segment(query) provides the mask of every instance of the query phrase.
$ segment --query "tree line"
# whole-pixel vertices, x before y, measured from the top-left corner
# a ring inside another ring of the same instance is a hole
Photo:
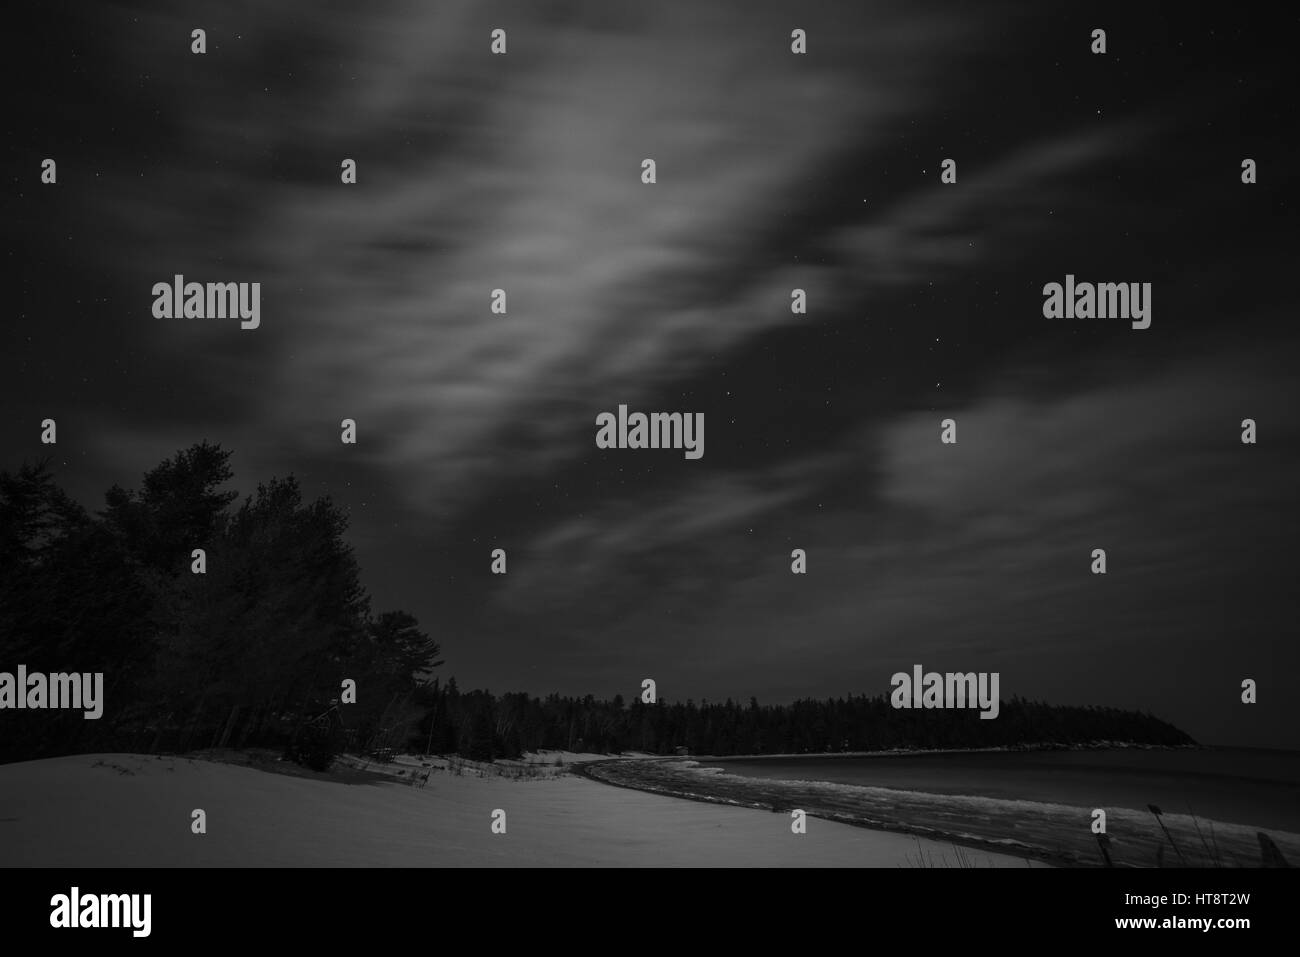
[[[457,754],[479,760],[518,757],[521,753],[546,749],[604,753],[639,751],[668,755],[684,748],[688,753],[713,755],[826,753],[906,749],[1020,747],[1034,745],[1081,745],[1107,741],[1178,747],[1195,743],[1187,734],[1150,714],[1111,708],[1055,706],[1014,696],[1003,702],[997,720],[980,720],[978,711],[960,709],[894,710],[886,695],[799,700],[786,705],[761,705],[752,697],[748,703],[695,701],[643,703],[638,697],[628,704],[618,695],[612,701],[551,695],[543,699],[520,693],[495,696],[486,691],[460,692],[453,678],[442,688],[436,681],[427,689],[431,709],[406,744],[407,750]]]
[[[298,757],[303,745],[365,748],[394,728],[423,716],[417,697],[431,669],[441,664],[439,647],[404,610],[373,613],[352,548],[346,541],[347,514],[326,497],[308,502],[294,477],[265,482],[242,500],[224,487],[233,478],[228,451],[204,441],[147,471],[138,489],[109,488],[103,509],[91,514],[55,483],[48,463],[26,464],[14,472],[0,472],[0,671],[24,664],[29,672],[104,673],[104,717],[87,722],[80,711],[5,711],[0,760],[8,761],[95,750],[184,751],[212,747],[282,746]],[[345,677],[365,689],[348,708],[346,727],[336,718]]]
[[[980,720],[974,710],[894,710],[885,696],[796,701],[786,705],[727,702],[644,702],[459,690],[454,679],[442,683],[432,675],[442,663],[440,647],[405,610],[373,612],[353,550],[346,540],[347,515],[327,497],[308,502],[295,478],[271,479],[243,498],[224,487],[233,479],[229,451],[204,441],[145,472],[139,489],[109,488],[102,510],[89,512],[59,488],[46,462],[0,473],[0,672],[25,664],[29,673],[104,673],[105,715],[89,722],[80,711],[4,711],[0,762],[92,751],[183,752],[218,747],[283,749],[288,757],[322,769],[340,749],[382,754],[400,750],[492,760],[543,749],[601,752],[756,754],[1011,746],[1049,742],[1069,745],[1104,740],[1170,745],[1192,744],[1188,735],[1148,714],[1089,707],[1056,707],[1012,697],[995,721]],[[341,690],[345,678],[361,689],[352,703]]]

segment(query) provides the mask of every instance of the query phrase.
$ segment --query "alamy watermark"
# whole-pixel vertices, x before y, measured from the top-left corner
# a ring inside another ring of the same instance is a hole
[[[995,719],[1000,711],[999,688],[999,673],[923,673],[922,665],[916,664],[911,675],[903,672],[895,673],[891,679],[891,704],[895,709],[970,708],[980,707],[980,719]]]
[[[148,937],[151,932],[151,894],[82,894],[77,886],[73,886],[68,894],[55,894],[50,901],[51,907],[50,926],[56,928],[130,928],[136,938]]]
[[[28,673],[25,665],[18,665],[16,673],[0,672],[0,709],[80,709],[85,711],[84,718],[88,720],[100,719],[103,712],[103,673]]]
[[[1066,274],[1065,283],[1050,282],[1043,286],[1043,315],[1047,318],[1120,318],[1130,320],[1132,328],[1143,330],[1151,326],[1151,282],[1107,283],[1076,282],[1073,274]]]
[[[153,314],[154,318],[241,318],[241,329],[252,330],[260,326],[260,282],[185,282],[182,274],[176,274],[171,282],[158,282],[153,285],[152,292],[154,297]]]
[[[684,449],[686,459],[700,459],[704,453],[704,414],[700,412],[693,413],[639,412],[628,413],[626,405],[619,405],[617,416],[610,412],[601,412],[596,419],[597,426],[596,445],[602,449]]]

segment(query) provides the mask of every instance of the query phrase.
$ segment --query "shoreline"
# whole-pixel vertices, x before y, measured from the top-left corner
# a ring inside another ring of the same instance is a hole
[[[1280,847],[1287,861],[1300,861],[1300,834],[1276,828],[1263,828],[1177,813],[1162,813],[1158,819],[1148,811],[1113,806],[1107,808],[1106,859],[1092,828],[1092,809],[1086,806],[997,797],[937,793],[859,784],[743,776],[701,763],[709,758],[614,759],[586,762],[572,766],[573,773],[609,785],[695,801],[779,812],[802,809],[808,817],[880,831],[899,833],[983,851],[994,851],[1057,866],[1086,867],[1156,867],[1178,861],[1204,867],[1260,867],[1262,835]]]
[[[915,757],[929,755],[997,753],[1016,753],[1058,751],[1139,750],[1183,751],[1188,750],[1215,750],[1216,746],[1198,744],[1182,745],[1164,745],[1116,741],[1098,741],[1084,744],[1063,744],[1047,742],[1027,745],[986,747],[980,748],[893,749],[870,751],[817,752],[731,755],[721,756],[708,754],[668,755],[655,757],[716,761],[735,761],[777,759],[812,759],[886,757]]]
[[[921,826],[866,820],[850,815],[838,815],[818,810],[807,810],[808,817],[884,833],[894,833],[989,853],[1001,854],[1056,867],[1074,867],[1085,866],[1078,860],[1066,855],[1056,855],[1031,846],[1004,839],[981,840],[967,835],[941,832]],[[779,814],[788,809],[756,800],[731,799],[712,794],[612,779],[593,769],[621,759],[613,758],[571,765],[570,771],[574,775],[607,786],[699,803],[768,811]],[[695,761],[691,758],[663,756],[639,761]]]

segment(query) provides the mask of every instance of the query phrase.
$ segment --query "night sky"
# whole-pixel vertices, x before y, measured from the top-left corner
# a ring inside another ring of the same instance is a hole
[[[344,507],[375,609],[407,608],[439,642],[460,687],[633,697],[650,676],[664,699],[789,699],[887,692],[895,670],[1000,671],[1002,695],[1150,710],[1205,742],[1300,748],[1296,579],[1297,395],[1294,15],[1227,5],[1210,17],[1157,5],[845,3],[276,3],[41,6],[10,39],[25,58],[4,110],[4,252],[10,296],[0,332],[0,469],[51,454],[59,482],[90,509],[176,451],[206,438],[232,450],[238,491],[285,473]],[[705,456],[693,462],[674,450],[597,450],[595,417],[618,408],[705,413]],[[1070,273],[1085,282],[1152,282],[1152,328],[1138,332],[1122,319],[1044,319],[1042,287]],[[261,323],[153,318],[151,286],[180,273],[188,280],[262,283]],[[58,420],[58,446],[40,445],[43,418]],[[808,315],[791,315],[792,288],[808,290]],[[790,574],[791,549],[807,550],[808,575]],[[1244,677],[1259,681],[1259,704],[1240,703]],[[358,421],[358,445],[340,443],[341,419]],[[807,30],[808,55],[790,53],[791,29]],[[1258,445],[1240,443],[1244,417],[1258,420]],[[508,54],[489,54],[494,27],[507,30]],[[43,158],[57,160],[58,185],[40,184]],[[508,551],[508,575],[490,574],[495,547]],[[340,183],[342,159],[357,160],[358,184]],[[1108,575],[1089,573],[1096,547],[1107,549]],[[945,417],[957,420],[957,445],[939,443]],[[1093,28],[1107,29],[1107,54],[1090,53]],[[957,160],[957,184],[940,184],[943,158]],[[508,291],[508,315],[489,311],[496,287]],[[190,53],[193,28],[207,30],[208,53]],[[1240,182],[1245,157],[1258,161],[1258,184]],[[640,182],[645,157],[657,160],[657,184]]]

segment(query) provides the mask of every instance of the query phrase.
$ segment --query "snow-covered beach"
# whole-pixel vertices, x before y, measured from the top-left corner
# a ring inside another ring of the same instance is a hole
[[[372,866],[831,866],[840,867],[1027,866],[1023,858],[955,847],[947,843],[809,818],[806,834],[792,834],[789,814],[691,801],[602,784],[554,770],[538,776],[511,777],[507,766],[483,776],[452,773],[439,761],[422,787],[407,784],[413,768],[392,764],[350,781],[310,775],[273,773],[233,764],[183,757],[108,754],[80,755],[0,766],[0,866],[119,866]],[[192,811],[205,811],[207,833],[191,833]],[[492,833],[493,811],[505,810],[506,834]]]

